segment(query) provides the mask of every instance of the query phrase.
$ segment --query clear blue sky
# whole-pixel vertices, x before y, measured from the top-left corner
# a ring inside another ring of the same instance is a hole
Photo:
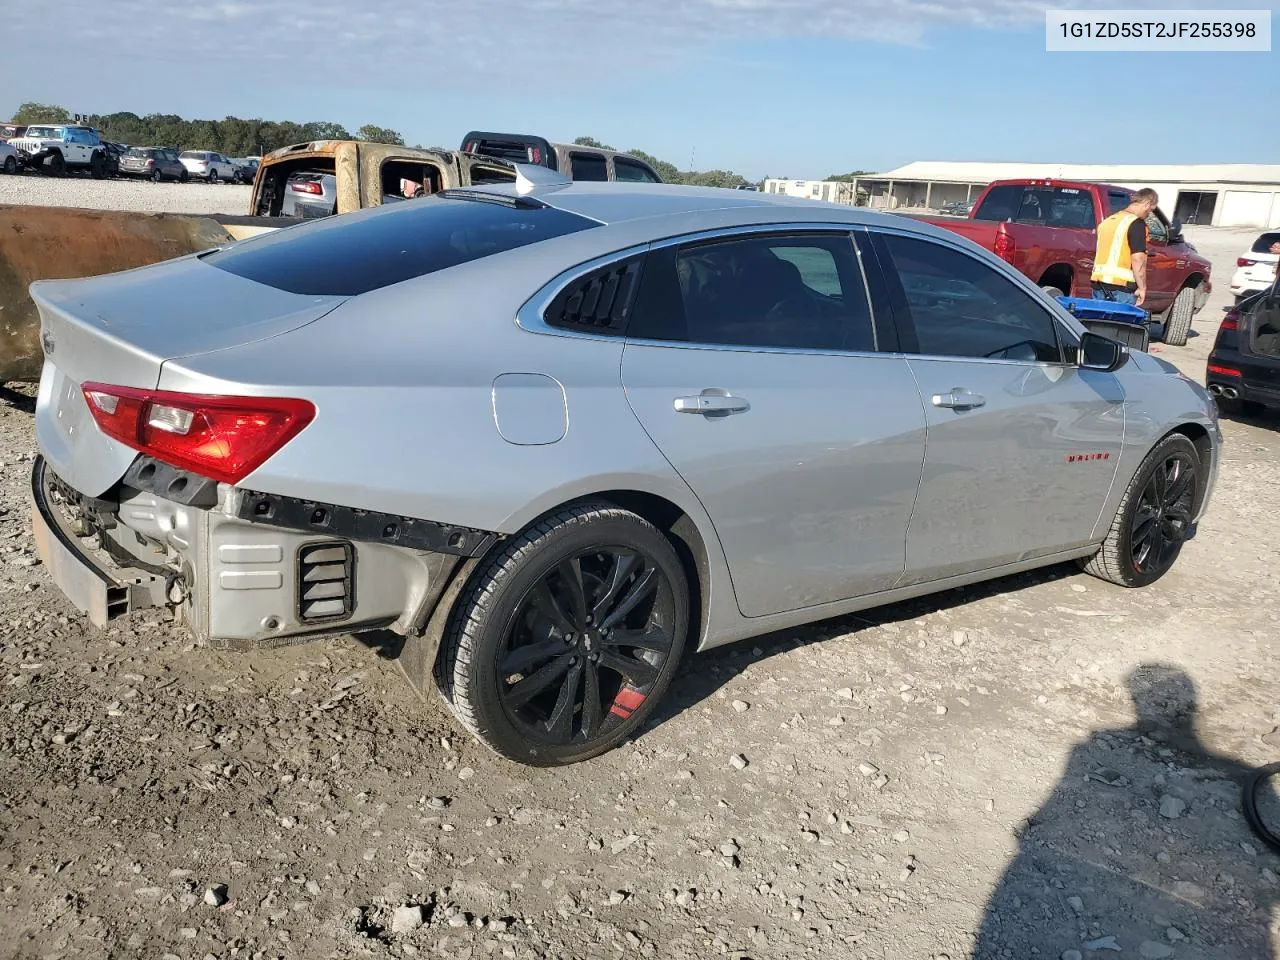
[[[1037,160],[1067,162],[1280,162],[1280,53],[1076,54],[1044,52],[1044,5],[1005,0],[704,0],[637,4],[630,0],[498,0],[472,5],[377,0],[221,0],[158,5],[140,0],[23,0],[5,6],[5,66],[0,84],[0,115],[7,116],[24,100],[59,103],[76,112],[172,112],[189,118],[253,117],[393,126],[411,143],[454,147],[471,128],[515,130],[562,140],[589,134],[620,148],[641,148],[683,167],[733,169],[745,175],[813,178],[857,168],[884,170],[915,160]],[[1174,7],[1178,2],[1127,0],[1127,6]]]

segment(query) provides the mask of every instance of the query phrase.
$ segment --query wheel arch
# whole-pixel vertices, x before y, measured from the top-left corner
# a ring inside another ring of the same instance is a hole
[[[1055,286],[1062,290],[1067,296],[1071,296],[1074,284],[1074,270],[1070,264],[1060,262],[1051,265],[1044,270],[1038,282],[1038,286]]]
[[[540,522],[543,518],[584,503],[606,504],[635,513],[656,527],[671,543],[684,569],[689,592],[690,614],[689,649],[695,649],[708,632],[712,581],[711,558],[706,540],[695,519],[676,503],[662,495],[636,489],[616,488],[574,496],[548,507],[521,525],[521,531]],[[433,676],[444,635],[459,599],[466,591],[467,585],[494,552],[502,548],[510,537],[499,540],[482,555],[463,560],[442,571],[443,579],[431,609],[417,612],[399,659],[406,675],[419,694],[426,696],[428,679]]]
[[[1181,434],[1191,441],[1204,468],[1198,473],[1195,506],[1194,512],[1198,516],[1204,505],[1204,499],[1208,491],[1213,453],[1213,442],[1208,429],[1201,424],[1193,421],[1188,421],[1173,428],[1160,438],[1160,442],[1170,435]]]

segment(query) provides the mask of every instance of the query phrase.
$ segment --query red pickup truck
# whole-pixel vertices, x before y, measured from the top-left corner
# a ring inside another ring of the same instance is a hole
[[[915,217],[962,235],[1003,258],[1050,293],[1091,297],[1090,277],[1096,246],[1096,224],[1127,205],[1133,190],[1113,185],[1048,179],[994,181],[979,196],[967,218]],[[1183,238],[1179,222],[1170,222],[1158,208],[1147,221],[1150,233],[1147,294],[1144,306],[1163,327],[1162,340],[1172,346],[1186,343],[1193,315],[1203,307],[1211,291],[1210,263]]]

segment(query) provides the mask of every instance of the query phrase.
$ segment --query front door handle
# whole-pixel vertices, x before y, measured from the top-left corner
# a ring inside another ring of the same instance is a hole
[[[960,387],[954,387],[950,393],[933,395],[931,401],[934,406],[946,408],[961,409],[967,409],[985,406],[985,398]]]
[[[675,412],[707,415],[708,416],[726,416],[731,414],[744,412],[750,409],[749,403],[743,398],[730,395],[724,391],[714,390],[704,390],[700,395],[679,397],[674,400]]]

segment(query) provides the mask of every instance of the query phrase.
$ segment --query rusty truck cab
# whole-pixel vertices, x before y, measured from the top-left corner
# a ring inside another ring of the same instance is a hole
[[[291,145],[275,151],[262,158],[255,177],[249,213],[250,217],[280,217],[289,179],[296,174],[332,175],[335,179],[336,195],[333,212],[339,214],[382,204],[385,198],[402,196],[401,183],[406,180],[420,185],[426,194],[473,184],[513,182],[516,176],[510,166],[490,158],[443,150],[426,150],[398,145],[356,141],[323,140]]]

